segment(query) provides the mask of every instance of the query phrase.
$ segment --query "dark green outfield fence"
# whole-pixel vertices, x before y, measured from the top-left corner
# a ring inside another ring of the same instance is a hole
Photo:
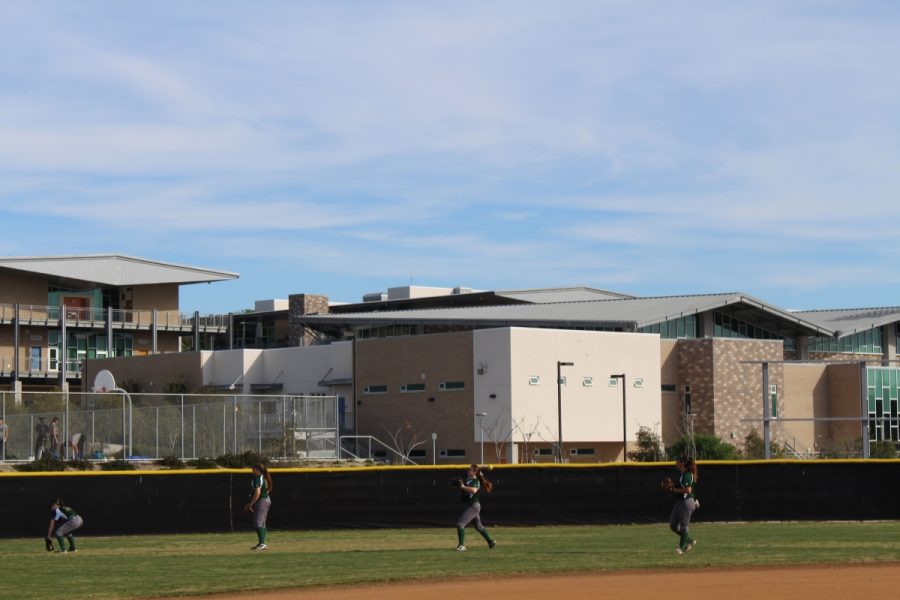
[[[241,511],[249,490],[249,470],[171,471],[104,473],[0,474],[0,535],[7,537],[42,536],[47,527],[49,501],[59,495],[85,518],[84,535],[136,534],[175,532],[215,532],[250,529],[250,521]],[[900,461],[790,461],[701,463],[697,492],[702,504],[693,521],[816,520],[883,520],[900,518]],[[271,529],[349,528],[451,526],[463,508],[458,491],[449,489],[449,478],[464,475],[465,467],[388,467],[349,469],[273,470],[275,492],[268,523]],[[577,466],[503,466],[488,472],[496,490],[482,499],[482,517],[488,525],[667,523],[674,497],[659,490],[660,479],[677,474],[671,463]]]

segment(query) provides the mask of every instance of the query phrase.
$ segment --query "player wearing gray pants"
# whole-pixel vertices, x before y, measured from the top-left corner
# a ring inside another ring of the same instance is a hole
[[[83,519],[72,509],[64,504],[61,499],[57,499],[50,504],[51,514],[47,535],[48,541],[53,534],[57,538],[59,546],[59,552],[66,552],[65,540],[68,540],[68,552],[76,552],[75,538],[71,533],[83,525]],[[52,551],[52,542],[47,548]]]
[[[488,544],[489,548],[494,548],[496,543],[483,526],[480,517],[481,506],[479,499],[479,493],[483,485],[486,492],[490,491],[492,484],[486,480],[477,465],[472,464],[468,469],[465,480],[460,482],[459,488],[463,493],[463,499],[469,504],[456,523],[458,538],[457,551],[465,551],[465,527],[474,520],[476,530],[484,537]]]

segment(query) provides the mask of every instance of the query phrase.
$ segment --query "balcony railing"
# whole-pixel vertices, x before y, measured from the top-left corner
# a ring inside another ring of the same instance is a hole
[[[111,317],[111,326],[115,329],[126,329],[133,330],[150,329],[154,323],[154,310],[148,310],[107,309],[99,308],[66,307],[19,304],[20,324],[29,325],[58,326],[61,315],[65,318],[67,326],[97,328],[106,327],[108,315]],[[191,331],[194,326],[194,315],[171,311],[156,311],[156,326],[158,330],[169,331]],[[229,315],[200,315],[198,321],[199,330],[205,333],[224,332],[228,330]],[[0,324],[11,324],[15,317],[15,304],[0,304]]]

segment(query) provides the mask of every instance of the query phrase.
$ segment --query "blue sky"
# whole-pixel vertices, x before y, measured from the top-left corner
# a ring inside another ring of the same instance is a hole
[[[182,288],[184,311],[225,312],[298,292],[322,293],[337,301],[358,301],[364,293],[409,284],[499,289],[584,285],[645,295],[743,291],[787,308],[900,306],[900,4],[889,2],[643,2],[639,1],[493,2],[41,2],[6,0],[0,7],[0,255],[17,256],[111,252],[238,272],[239,281]]]

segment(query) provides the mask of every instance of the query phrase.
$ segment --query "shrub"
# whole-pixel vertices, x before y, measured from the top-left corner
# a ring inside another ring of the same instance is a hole
[[[155,461],[157,465],[173,469],[181,469],[185,467],[185,463],[179,458],[175,456],[165,456]]]
[[[117,459],[112,461],[108,462],[101,463],[100,468],[104,471],[127,471],[136,469],[135,465],[127,461]]]
[[[253,451],[245,451],[244,453],[236,455],[234,454],[228,454],[222,455],[216,458],[216,463],[222,467],[231,468],[239,468],[250,467],[258,463],[266,464],[269,459]]]
[[[743,456],[749,460],[765,459],[765,446],[763,437],[755,430],[751,430],[745,438]],[[770,440],[770,456],[773,458],[784,458],[787,454],[784,447]]]
[[[657,462],[665,459],[665,454],[660,435],[648,427],[641,426],[637,433],[637,443],[638,449],[628,453],[628,458],[633,461],[638,462]]]
[[[898,455],[894,442],[886,440],[882,440],[880,441],[872,442],[870,445],[870,458],[878,458],[895,459]]]
[[[91,461],[83,459],[73,459],[65,463],[68,467],[76,470],[89,471],[94,469],[94,465]]]
[[[18,464],[14,467],[17,471],[26,472],[59,471],[64,471],[66,468],[66,462],[52,457],[42,457],[41,459],[33,461],[29,463]]]
[[[668,455],[673,457],[692,456],[699,460],[737,460],[740,456],[738,450],[732,445],[723,441],[717,436],[710,434],[695,434],[692,439],[686,436],[681,439],[667,449]],[[696,453],[692,452],[696,448]]]
[[[218,464],[215,459],[207,458],[200,458],[187,461],[187,464],[192,467],[199,469],[208,469],[217,468]]]

